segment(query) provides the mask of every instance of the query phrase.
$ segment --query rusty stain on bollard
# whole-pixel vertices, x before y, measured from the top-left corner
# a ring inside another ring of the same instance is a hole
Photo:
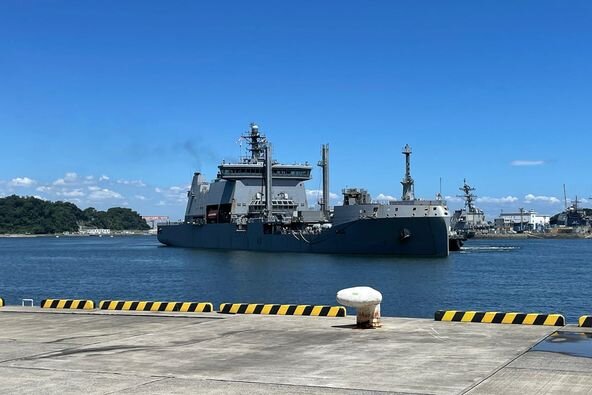
[[[380,316],[380,304],[382,300],[382,296],[380,292],[370,287],[363,286],[361,287],[354,287],[341,290],[337,293],[337,300],[340,304],[357,309],[356,326],[359,328],[376,328],[381,327]]]

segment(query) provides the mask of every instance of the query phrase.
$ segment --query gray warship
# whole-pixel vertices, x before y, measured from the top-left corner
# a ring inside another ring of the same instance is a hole
[[[444,200],[420,200],[414,198],[414,182],[410,174],[410,149],[407,145],[403,151],[406,158],[406,173],[402,182],[403,192],[401,200],[374,203],[366,190],[359,188],[347,188],[343,190],[343,204],[329,208],[329,146],[323,144],[319,164],[322,169],[322,196],[319,201],[320,209],[309,209],[304,182],[311,179],[312,166],[308,164],[282,164],[272,159],[272,147],[256,124],[251,124],[249,132],[240,137],[247,142],[248,154],[236,163],[220,163],[216,180],[208,183],[200,172],[194,173],[188,197],[184,221],[178,223],[158,224],[157,239],[165,245],[175,247],[285,252],[348,254],[373,254],[408,256],[445,257],[449,254],[449,234],[450,218]]]

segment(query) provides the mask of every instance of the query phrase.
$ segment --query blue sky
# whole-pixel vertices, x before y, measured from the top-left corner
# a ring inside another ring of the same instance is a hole
[[[182,217],[185,203],[184,193],[194,170],[201,170],[209,179],[215,176],[218,161],[236,159],[241,152],[236,138],[255,120],[273,143],[275,156],[279,161],[317,163],[323,142],[331,145],[331,191],[338,195],[344,186],[366,187],[374,196],[400,196],[404,165],[401,147],[410,143],[417,197],[432,198],[439,190],[439,180],[452,208],[461,205],[455,197],[464,177],[477,188],[478,204],[490,217],[522,207],[550,215],[563,209],[563,183],[571,199],[592,197],[589,144],[592,115],[592,3],[585,1],[386,1],[268,2],[36,1],[0,1],[0,194],[36,195],[51,200],[70,200],[82,207],[130,206],[143,214]],[[306,186],[310,191],[320,189],[320,171],[315,171],[315,178]]]

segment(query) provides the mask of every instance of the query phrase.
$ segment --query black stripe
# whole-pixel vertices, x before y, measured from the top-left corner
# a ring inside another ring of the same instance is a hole
[[[159,305],[158,311],[162,312],[166,310],[169,304],[169,302],[161,302],[160,307]]]
[[[485,312],[476,312],[471,322],[482,322],[485,315]]]
[[[119,301],[116,303],[115,310],[122,310],[125,303],[125,301]]]
[[[246,311],[248,307],[248,304],[241,304],[239,308],[238,309],[237,313],[240,314],[244,314]]]
[[[253,314],[261,314],[262,311],[265,305],[263,304],[258,304],[255,308]]]
[[[108,309],[109,305],[111,301],[109,300],[104,300],[106,301],[101,301],[99,305],[100,309]]]
[[[309,305],[306,305],[301,315],[310,316],[313,310],[313,306]]]
[[[445,313],[445,311],[441,310],[439,310],[435,312],[434,316],[434,320],[437,321],[442,321],[442,319]]]
[[[280,305],[272,305],[272,306],[270,310],[269,314],[273,314],[273,315],[277,314],[280,308]]]
[[[140,302],[138,301],[132,301],[132,303],[130,305],[130,310],[134,311],[138,309],[138,306]]]
[[[512,323],[513,324],[522,324],[524,321],[526,317],[526,314],[522,313],[520,313],[516,315]]]
[[[221,313],[230,314],[230,309],[231,311],[232,304],[223,304],[221,311]]]
[[[592,316],[589,316],[585,318],[582,324],[582,327],[592,327]]]
[[[74,301],[72,300],[66,300],[65,304],[64,305],[64,309],[68,309],[72,308],[72,305]],[[77,304],[76,306],[73,307],[75,308],[79,308]]]
[[[554,326],[565,326],[565,320],[563,316],[559,316]]]
[[[53,300],[51,304],[50,308],[57,308],[58,305],[60,301],[59,299],[57,300]]]
[[[143,309],[141,310],[144,311],[149,311],[151,310],[154,303],[155,302],[149,301],[147,301]]]
[[[212,312],[213,308],[212,310],[212,305],[209,303],[207,303],[204,305],[203,312]]]
[[[346,308],[344,307],[340,307],[339,313],[336,315],[339,317],[346,317]]]
[[[41,307],[44,308],[46,307],[45,304],[46,306],[47,300],[45,299],[41,301]]]
[[[501,324],[505,316],[505,313],[496,313],[492,321],[492,323]]]
[[[176,302],[173,308],[173,311],[180,312],[183,305],[183,303],[181,302]]]
[[[189,312],[196,312],[196,311],[198,307],[198,303],[197,302],[194,302],[190,303],[190,305],[188,309]]]
[[[320,313],[320,316],[327,316],[329,314],[331,306],[322,306]]]
[[[456,322],[460,322],[464,316],[465,314],[465,312],[459,311],[454,314],[452,318],[452,321]]]
[[[295,311],[296,311],[297,305],[290,305],[287,310],[286,313],[286,315],[294,315]]]
[[[533,323],[533,325],[543,325],[548,316],[549,315],[542,314],[538,314]]]

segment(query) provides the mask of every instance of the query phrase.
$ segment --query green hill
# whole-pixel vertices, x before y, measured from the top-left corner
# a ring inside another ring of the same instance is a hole
[[[88,227],[105,228],[113,230],[146,230],[150,228],[138,213],[128,208],[115,207],[104,211],[98,211],[92,207],[82,210],[72,203],[59,201],[55,202],[46,201],[32,197],[22,197],[14,195],[0,199],[0,234],[12,233],[17,234],[46,234],[78,231],[79,225]]]

